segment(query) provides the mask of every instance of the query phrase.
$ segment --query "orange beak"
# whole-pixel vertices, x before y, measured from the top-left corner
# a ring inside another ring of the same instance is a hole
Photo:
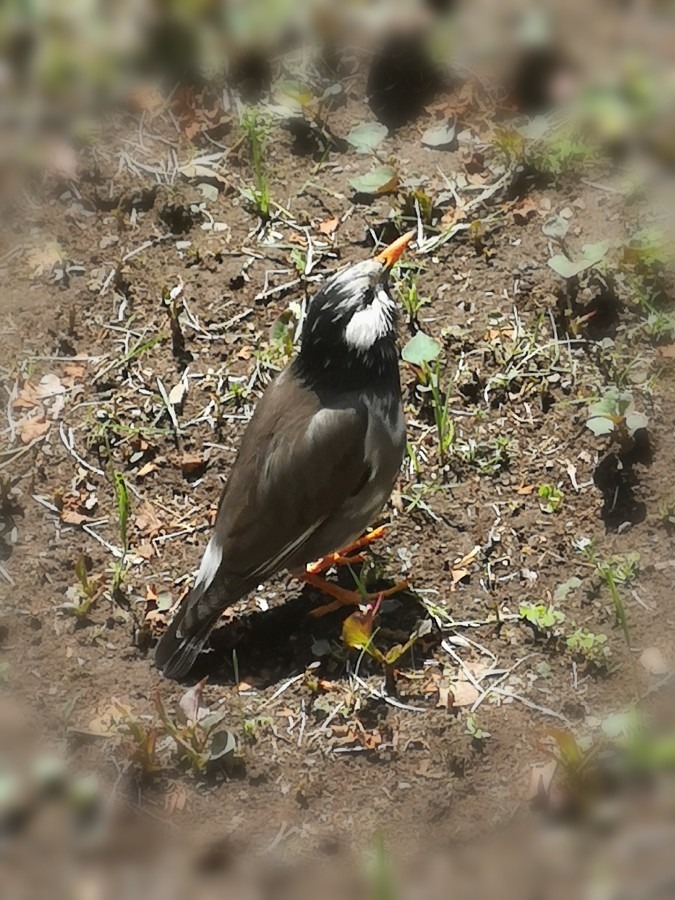
[[[416,234],[416,230],[411,230],[398,238],[377,255],[375,259],[383,264],[389,269],[394,265],[414,238]]]

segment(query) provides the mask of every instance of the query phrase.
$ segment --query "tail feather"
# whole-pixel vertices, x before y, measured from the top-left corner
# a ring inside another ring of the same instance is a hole
[[[210,632],[220,616],[220,609],[214,610],[208,608],[209,604],[204,604],[203,592],[201,590],[196,597],[195,592],[184,600],[167,630],[160,639],[155,650],[155,663],[165,676],[172,679],[181,679],[189,673],[208,638]]]

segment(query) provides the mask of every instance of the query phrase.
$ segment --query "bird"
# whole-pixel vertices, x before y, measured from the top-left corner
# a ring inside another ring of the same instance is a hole
[[[338,560],[338,550],[363,533],[381,511],[392,492],[403,459],[406,437],[397,351],[397,305],[390,292],[390,272],[416,234],[410,230],[374,256],[347,266],[330,277],[307,305],[297,353],[287,367],[268,385],[245,431],[218,506],[214,528],[201,559],[194,586],[180,604],[155,649],[155,664],[164,676],[176,680],[187,676],[223,611],[281,570],[302,574],[309,563],[317,559]],[[334,588],[335,605],[359,603],[360,593]],[[306,575],[311,584],[317,575]]]

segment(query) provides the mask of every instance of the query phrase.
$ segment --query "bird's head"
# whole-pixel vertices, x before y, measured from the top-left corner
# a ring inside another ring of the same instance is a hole
[[[394,351],[396,331],[396,305],[389,292],[389,275],[393,266],[413,239],[415,232],[411,231],[400,237],[373,258],[356,263],[332,276],[310,302],[303,327],[301,356],[325,367],[332,365],[348,365],[353,362],[378,364],[378,351]]]

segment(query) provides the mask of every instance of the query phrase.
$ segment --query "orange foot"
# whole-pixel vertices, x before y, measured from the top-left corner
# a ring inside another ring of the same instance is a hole
[[[374,529],[341,550],[328,555],[313,563],[307,565],[306,570],[308,574],[315,575],[334,566],[347,565],[353,565],[364,561],[364,554],[357,552],[368,546],[380,538],[386,531],[385,525]]]
[[[313,610],[310,614],[316,617],[323,616],[344,606],[358,606],[376,601],[378,597],[386,598],[406,589],[409,585],[407,580],[398,583],[392,587],[383,591],[377,591],[373,593],[362,594],[356,590],[348,590],[328,582],[314,573],[309,571],[296,577],[333,598],[332,602]]]

